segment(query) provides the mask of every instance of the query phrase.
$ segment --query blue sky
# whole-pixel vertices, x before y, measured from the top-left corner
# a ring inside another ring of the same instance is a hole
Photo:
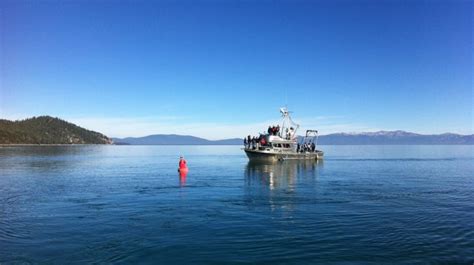
[[[351,132],[398,129],[424,133],[473,133],[473,54],[472,37],[473,5],[471,1],[135,1],[5,1],[0,2],[0,60],[1,64],[0,95],[0,118],[17,119],[37,115],[57,116],[112,136],[140,136],[155,133],[189,134],[216,139],[254,134],[279,120],[278,108],[287,105],[294,113],[294,119],[305,128],[318,128],[322,134],[342,131]]]

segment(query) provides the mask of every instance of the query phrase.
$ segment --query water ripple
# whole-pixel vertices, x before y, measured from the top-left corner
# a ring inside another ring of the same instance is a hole
[[[112,263],[117,264],[225,264],[229,263],[326,264],[423,264],[427,263],[470,264],[474,261],[474,186],[472,157],[466,147],[442,147],[440,154],[432,154],[430,147],[407,149],[387,147],[359,147],[353,151],[344,147],[329,147],[325,163],[296,163],[258,164],[248,163],[240,151],[231,147],[192,147],[193,153],[187,153],[189,147],[124,146],[78,148],[0,149],[0,260],[2,264]],[[181,152],[187,154],[191,170],[185,179],[176,174],[176,157]]]

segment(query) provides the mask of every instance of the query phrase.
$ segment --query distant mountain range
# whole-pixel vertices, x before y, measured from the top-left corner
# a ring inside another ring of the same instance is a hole
[[[383,131],[359,133],[339,133],[324,135],[319,137],[318,142],[320,144],[335,145],[418,145],[422,144],[427,145],[470,145],[474,144],[474,135],[462,135],[450,133],[427,135],[408,132],[397,130],[399,131]]]
[[[103,134],[85,129],[73,124],[60,119],[47,116],[40,116],[23,120],[15,121],[0,119],[0,144],[111,144],[113,141]]]
[[[18,121],[13,121],[0,119],[0,144],[109,144],[113,143],[119,145],[123,144],[130,145],[243,145],[243,139],[239,138],[235,138],[219,140],[209,140],[189,135],[159,134],[142,137],[114,138],[111,139],[100,133],[88,130],[66,121],[48,116],[42,116]],[[337,133],[319,136],[317,144],[328,145],[414,145],[420,144],[433,145],[474,145],[474,135],[462,135],[450,133],[431,135],[425,135],[402,131],[381,131],[377,132],[353,133]]]
[[[474,135],[462,135],[449,133],[434,135],[425,135],[402,131],[380,131],[378,132],[350,133],[337,133],[319,136],[318,140],[318,144],[325,145],[415,145],[419,144],[434,145],[474,145]],[[243,139],[237,138],[227,139],[214,141],[192,136],[171,134],[173,135],[158,134],[143,137],[113,138],[114,144],[147,145],[243,145]]]
[[[124,144],[129,145],[232,145],[243,144],[243,140],[238,138],[227,139],[221,140],[209,140],[202,138],[187,135],[165,134],[159,134],[155,135],[151,135],[142,137],[112,138],[115,144],[120,145]]]

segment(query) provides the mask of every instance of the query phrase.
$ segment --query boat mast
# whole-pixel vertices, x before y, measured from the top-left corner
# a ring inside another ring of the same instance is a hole
[[[282,115],[282,125],[280,130],[282,139],[283,138],[286,138],[286,129],[290,130],[291,127],[293,127],[293,135],[296,135],[296,132],[299,127],[299,124],[296,124],[291,118],[290,113],[286,107],[279,108]]]

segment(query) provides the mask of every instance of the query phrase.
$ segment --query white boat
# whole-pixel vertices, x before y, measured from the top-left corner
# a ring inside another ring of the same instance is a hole
[[[258,138],[248,136],[244,142],[245,147],[243,149],[248,157],[251,161],[258,160],[268,161],[291,160],[315,160],[322,159],[324,155],[323,151],[315,149],[317,146],[318,130],[307,130],[305,136],[298,142],[297,130],[300,126],[293,121],[287,108],[281,108],[282,120],[281,125],[278,125],[278,132],[272,132],[269,127],[268,133],[260,134]]]

